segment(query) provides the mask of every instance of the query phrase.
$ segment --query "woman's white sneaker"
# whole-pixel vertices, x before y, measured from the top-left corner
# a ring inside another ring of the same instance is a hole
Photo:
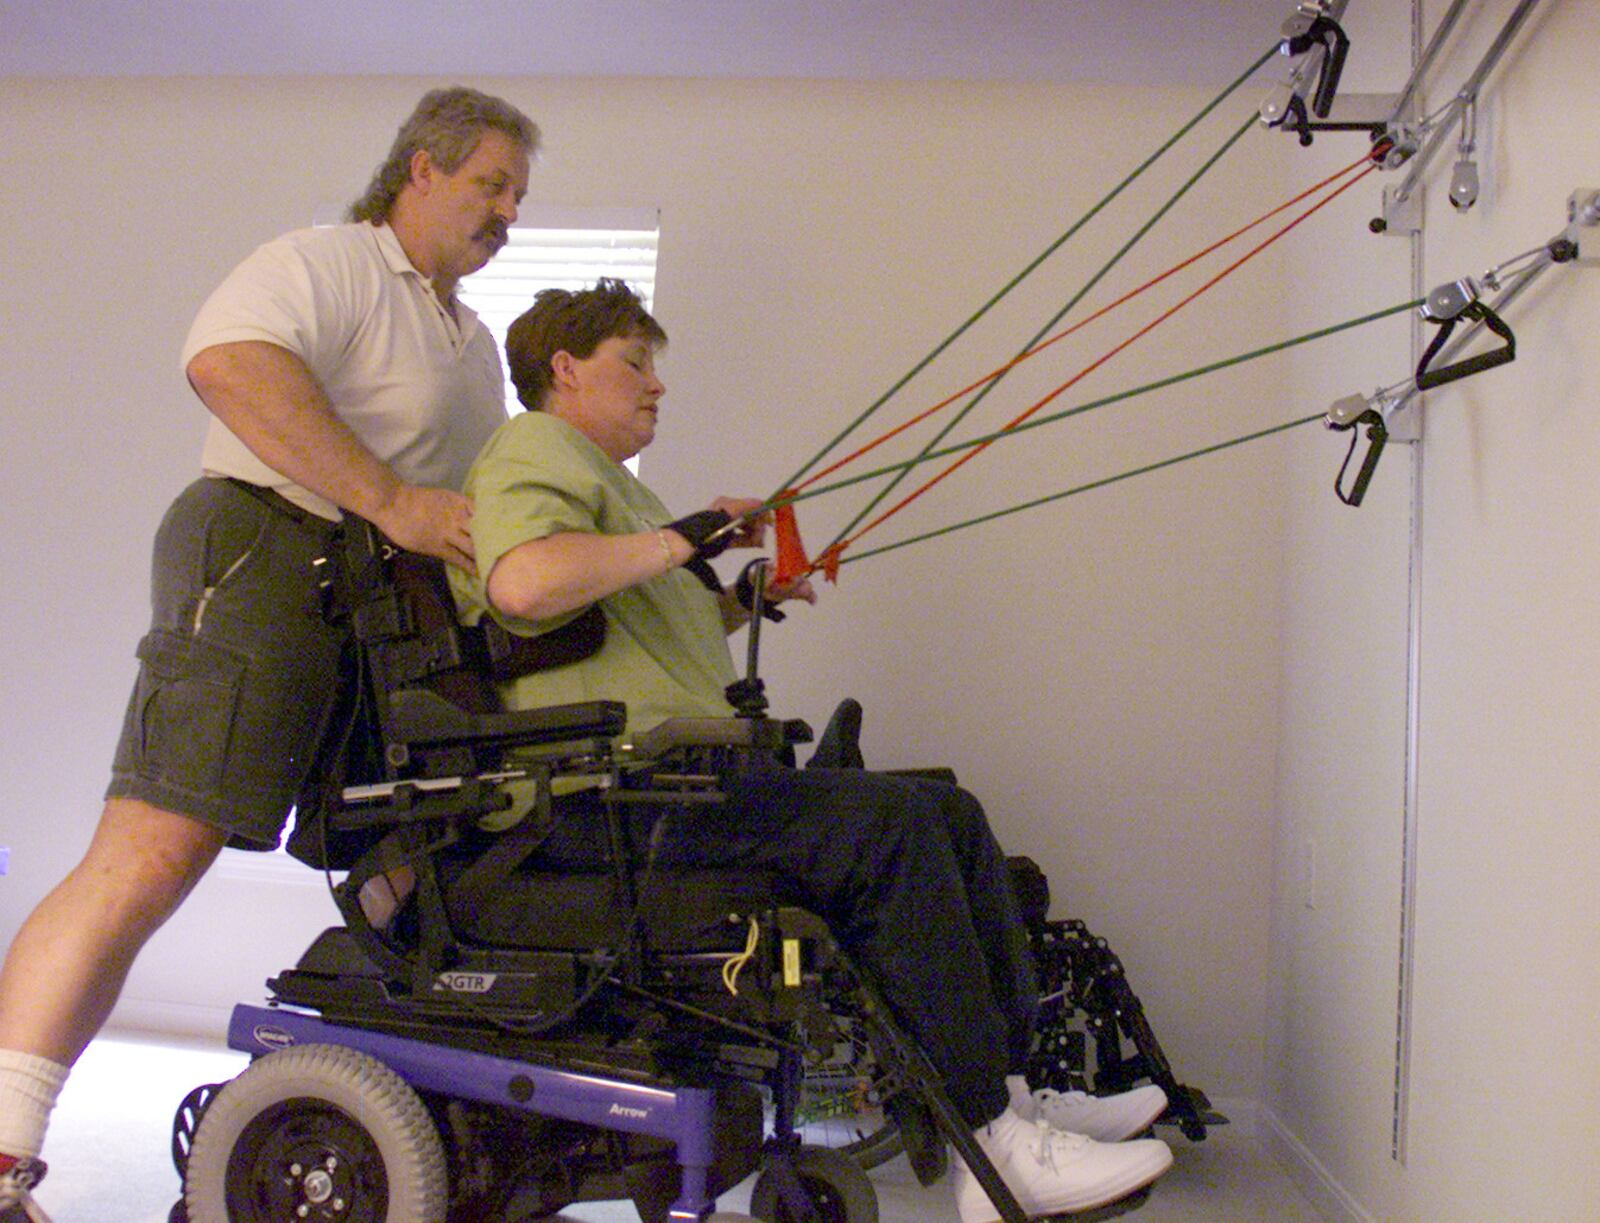
[[[1025,1120],[1009,1109],[977,1134],[977,1141],[1029,1216],[1082,1211],[1111,1204],[1153,1182],[1172,1165],[1172,1153],[1163,1141],[1152,1139],[1104,1144],[1080,1135],[1057,1130],[1045,1123]],[[962,1159],[956,1158],[952,1165],[960,1223],[996,1223],[1000,1214]]]
[[[1118,1142],[1144,1132],[1167,1109],[1167,1098],[1161,1087],[1151,1084],[1111,1096],[1095,1096],[1079,1091],[1060,1092],[1047,1088],[1029,1092],[1019,1075],[1007,1080],[1012,1093],[1012,1107],[1023,1119],[1044,1121],[1055,1128],[1087,1136],[1099,1142]]]

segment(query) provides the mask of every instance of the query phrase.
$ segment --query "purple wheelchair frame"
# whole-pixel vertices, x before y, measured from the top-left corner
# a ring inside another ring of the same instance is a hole
[[[682,1175],[681,1193],[669,1211],[669,1220],[698,1222],[716,1210],[709,1179],[715,1156],[713,1146],[715,1091],[697,1087],[660,1088],[546,1067],[379,1032],[332,1024],[304,1012],[238,1003],[231,1014],[227,1042],[230,1048],[256,1056],[297,1045],[326,1044],[348,1047],[377,1059],[414,1088],[602,1128],[646,1135],[673,1142]]]

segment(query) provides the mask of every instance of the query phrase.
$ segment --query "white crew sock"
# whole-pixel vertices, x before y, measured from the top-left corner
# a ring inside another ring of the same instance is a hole
[[[49,1115],[69,1074],[69,1067],[34,1055],[0,1049],[0,1153],[20,1157],[38,1157],[42,1148]]]

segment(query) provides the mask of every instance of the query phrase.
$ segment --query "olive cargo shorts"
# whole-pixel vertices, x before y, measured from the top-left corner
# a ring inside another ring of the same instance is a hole
[[[341,652],[346,632],[325,622],[316,603],[317,559],[330,555],[339,526],[263,492],[223,479],[203,478],[186,489],[170,507],[156,535],[153,560],[151,630],[138,646],[140,668],[116,753],[107,797],[134,798],[224,829],[238,848],[273,849],[319,744],[338,694]]]

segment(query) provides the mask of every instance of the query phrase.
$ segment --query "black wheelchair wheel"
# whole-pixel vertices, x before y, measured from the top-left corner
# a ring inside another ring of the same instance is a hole
[[[681,1180],[675,1161],[668,1155],[657,1160],[631,1165],[624,1170],[624,1187],[636,1210],[642,1223],[668,1223],[670,1210],[679,1195]]]
[[[819,1223],[877,1223],[878,1214],[876,1194],[864,1171],[854,1159],[833,1148],[802,1146],[795,1152],[795,1170],[806,1193]],[[750,1204],[751,1213],[764,1223],[799,1223],[780,1196],[778,1176],[769,1170],[761,1172],[753,1188]]]
[[[285,1220],[309,1220],[320,1223],[444,1223],[448,1188],[444,1156],[437,1129],[416,1093],[387,1067],[367,1055],[340,1046],[310,1045],[281,1050],[260,1059],[219,1091],[198,1123],[187,1163],[185,1203],[190,1223],[280,1223]]]
[[[895,1157],[902,1151],[901,1138],[893,1121],[884,1113],[883,1104],[899,1088],[892,1075],[880,1064],[867,1038],[865,1023],[840,1006],[831,1015],[836,1045],[831,1056],[804,1067],[796,1125],[806,1143],[834,1148],[851,1157],[861,1168],[870,1170]]]
[[[904,1148],[901,1134],[893,1122],[885,1120],[875,1129],[864,1129],[859,1137],[837,1149],[851,1158],[864,1170],[871,1170],[889,1161],[901,1153]]]
[[[191,1090],[177,1108],[174,1119],[170,1148],[174,1167],[181,1179],[185,1176],[194,1134],[200,1118],[220,1088],[220,1084],[204,1084]],[[186,1223],[185,1219],[177,1219],[168,1223]]]

